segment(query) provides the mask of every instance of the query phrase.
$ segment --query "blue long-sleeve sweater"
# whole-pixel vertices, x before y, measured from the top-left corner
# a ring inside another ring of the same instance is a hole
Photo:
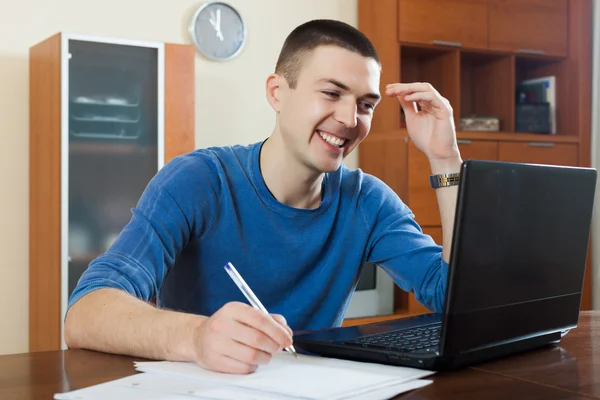
[[[110,249],[93,261],[81,278],[69,301],[70,306],[90,291],[105,287],[120,288],[146,301],[156,297],[159,306],[209,316],[229,301],[247,301],[222,267],[230,260],[269,311],[284,315],[292,329],[315,329],[340,325],[364,263],[375,262],[388,272],[402,289],[415,292],[417,299],[433,310],[442,311],[448,267],[442,259],[442,249],[428,236],[423,234],[411,211],[388,186],[378,179],[359,170],[353,171],[343,166],[333,173],[326,174],[322,202],[317,209],[296,209],[278,202],[269,192],[260,173],[259,156],[262,142],[251,145],[200,149],[173,159],[150,182],[132,213],[132,217]]]

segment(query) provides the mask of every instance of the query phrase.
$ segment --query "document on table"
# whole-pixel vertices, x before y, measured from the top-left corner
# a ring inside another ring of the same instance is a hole
[[[432,381],[420,379],[435,373],[430,371],[304,355],[295,360],[289,353],[280,353],[272,359],[270,364],[260,367],[256,372],[246,375],[224,374],[206,370],[193,363],[171,362],[135,362],[136,369],[143,373],[81,390],[55,395],[55,399],[70,399],[93,400],[102,398],[121,399],[148,399],[152,400],[193,398],[212,399],[333,399],[387,399],[401,393],[427,385]]]

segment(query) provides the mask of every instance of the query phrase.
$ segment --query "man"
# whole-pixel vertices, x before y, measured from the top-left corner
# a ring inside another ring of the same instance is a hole
[[[266,82],[266,98],[276,113],[276,125],[268,140],[253,145],[200,149],[172,160],[151,180],[126,226],[110,249],[91,263],[71,297],[65,324],[65,340],[69,346],[157,359],[193,361],[206,368],[227,373],[248,373],[269,362],[272,355],[292,344],[292,330],[321,328],[340,325],[360,273],[360,265],[372,261],[383,267],[405,291],[413,291],[418,299],[433,310],[442,310],[457,190],[456,186],[436,189],[444,232],[443,249],[422,233],[412,214],[391,189],[375,177],[345,168],[341,162],[368,134],[375,107],[379,101],[380,61],[372,43],[356,29],[337,21],[319,20],[300,25],[286,39],[275,69]],[[433,174],[458,172],[461,162],[454,131],[451,106],[428,83],[388,84],[385,94],[397,97],[405,112],[409,134],[417,146],[428,156]],[[277,321],[250,307],[222,267],[231,261]],[[156,297],[157,308],[148,303]]]

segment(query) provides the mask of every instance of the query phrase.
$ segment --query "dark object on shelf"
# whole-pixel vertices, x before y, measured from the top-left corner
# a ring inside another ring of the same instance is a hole
[[[550,134],[551,130],[550,123],[550,104],[546,102],[541,103],[524,103],[516,105],[516,111],[515,115],[516,119],[516,132],[525,132]]]
[[[499,118],[495,117],[471,116],[473,117],[462,117],[460,120],[460,131],[469,131],[492,132],[496,132],[500,131],[500,123]]]

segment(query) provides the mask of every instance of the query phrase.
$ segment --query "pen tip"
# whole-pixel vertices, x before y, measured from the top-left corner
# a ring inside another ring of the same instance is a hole
[[[290,350],[292,350],[292,353],[293,355],[296,359],[300,357],[299,356],[294,347],[292,346],[290,346]]]

